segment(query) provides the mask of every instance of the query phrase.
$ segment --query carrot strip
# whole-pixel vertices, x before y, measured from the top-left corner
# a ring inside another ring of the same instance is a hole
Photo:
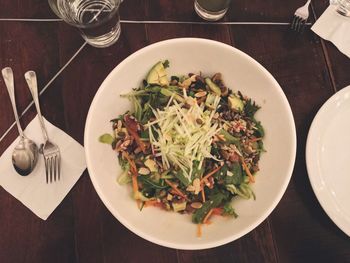
[[[137,193],[138,192],[138,188],[137,177],[136,175],[132,175],[132,184],[134,193]]]
[[[201,237],[202,235],[202,228],[201,230],[202,224],[197,224],[197,237]]]
[[[137,132],[135,132],[131,130],[129,131],[130,133],[134,138],[136,142],[141,149],[143,153],[146,153],[146,149],[145,145],[141,140]]]
[[[130,165],[130,169],[132,173],[132,185],[134,194],[136,194],[140,191],[138,189],[138,185],[137,178],[138,174],[135,162],[131,159],[127,152],[123,152],[123,156],[127,159]],[[136,201],[138,209],[142,208],[141,207],[141,205],[140,200],[136,199]]]
[[[245,159],[241,158],[242,165],[249,178],[249,182],[251,183],[255,183],[255,181],[254,177],[251,173],[248,167],[244,161],[244,160]]]
[[[158,202],[156,201],[158,200],[147,200],[149,201],[145,201],[145,205],[147,206],[149,205],[153,205]]]
[[[204,185],[202,185],[201,190],[202,199],[203,203],[206,201],[204,189]]]
[[[136,175],[132,175],[132,181],[133,191],[136,195],[139,191],[138,188],[137,177]],[[140,200],[136,199],[136,201],[138,209],[142,208],[141,207]]]
[[[127,152],[123,152],[124,157],[126,158],[130,165],[131,171],[133,175],[137,176],[138,174],[136,165],[134,161],[132,160]]]
[[[255,142],[263,139],[260,137],[259,138],[255,138],[248,140],[251,142]]]
[[[208,213],[203,220],[203,223],[206,224],[209,218],[213,212],[213,209],[211,209]]]
[[[207,179],[218,171],[223,167],[221,166],[220,166],[216,168],[201,179],[201,183],[202,183]]]
[[[165,179],[165,181],[175,192],[176,193],[180,196],[184,198],[188,201],[189,201],[189,200],[186,195],[179,190],[174,184],[169,181],[170,180]]]
[[[156,200],[148,200],[150,201],[145,201],[145,205],[146,207],[149,206],[162,207],[162,204]]]

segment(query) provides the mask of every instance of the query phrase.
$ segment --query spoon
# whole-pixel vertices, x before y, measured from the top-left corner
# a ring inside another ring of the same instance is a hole
[[[33,141],[26,137],[21,127],[16,107],[14,87],[14,81],[13,72],[10,67],[5,67],[7,68],[2,69],[2,73],[10,98],[15,118],[18,130],[20,136],[20,140],[13,152],[12,157],[12,162],[14,167],[18,174],[22,176],[26,176],[30,174],[34,169],[37,162],[38,156],[38,147]]]

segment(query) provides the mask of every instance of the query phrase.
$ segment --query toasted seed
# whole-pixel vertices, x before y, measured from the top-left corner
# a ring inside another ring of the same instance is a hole
[[[207,92],[205,91],[201,91],[196,93],[195,94],[194,96],[198,98],[203,97],[207,95]]]
[[[217,73],[213,75],[215,76],[212,77],[212,81],[215,81],[213,82],[220,80],[222,80],[222,76],[221,73]]]
[[[125,132],[121,131],[120,131],[116,134],[120,137],[123,137],[127,134]]]
[[[170,84],[175,86],[176,84],[177,86],[178,82],[176,79],[173,79],[170,83]]]
[[[188,97],[186,100],[186,104],[189,104],[187,105],[192,106],[196,104],[197,103],[196,99],[192,98],[193,97]]]
[[[191,202],[191,207],[195,209],[198,209],[202,207],[202,203],[198,202],[193,202],[192,204]]]
[[[223,136],[225,135],[219,134],[216,135],[220,141],[226,141],[225,137]]]
[[[183,105],[183,108],[188,109],[192,108],[191,107],[191,105],[190,105],[186,103],[186,104]]]
[[[193,192],[195,191],[195,189],[193,185],[189,185],[186,189],[186,191]]]
[[[121,145],[121,147],[125,148],[129,146],[131,144],[131,140],[128,140],[124,141]]]
[[[197,118],[196,121],[196,123],[200,125],[204,123],[203,122],[202,119]]]
[[[144,167],[141,167],[138,171],[138,173],[142,175],[146,175],[150,174],[150,170]]]

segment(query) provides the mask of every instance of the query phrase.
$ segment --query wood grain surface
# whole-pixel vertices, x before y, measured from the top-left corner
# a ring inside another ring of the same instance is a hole
[[[209,24],[133,24],[123,23],[121,36],[117,43],[109,48],[101,49],[86,46],[74,60],[41,97],[42,110],[47,119],[62,129],[79,142],[83,143],[85,119],[91,102],[99,86],[111,70],[130,54],[152,43],[170,38],[183,37],[196,37],[212,39],[229,44],[247,53],[268,69],[280,84],[288,99],[294,115],[298,141],[297,157],[292,179],[281,201],[269,217],[255,229],[238,240],[217,248],[198,251],[184,251],[165,248],[145,241],[128,230],[115,219],[102,203],[94,189],[86,171],[65,199],[46,221],[41,220],[0,187],[0,262],[180,262],[186,263],[201,262],[350,262],[350,238],[338,229],[321,208],[312,190],[307,174],[305,160],[305,147],[308,130],[316,113],[323,103],[338,90],[350,84],[350,60],[336,49],[334,45],[321,39],[308,28],[300,35],[291,32],[287,25],[231,25]],[[32,99],[24,81],[23,74],[29,69],[35,70],[39,77],[39,87],[43,87],[70,58],[84,42],[76,30],[62,22],[10,22],[0,21],[0,68],[11,66],[15,71],[16,91],[19,112],[23,111]],[[202,22],[193,9],[193,0],[124,0],[120,11],[122,20],[144,20]],[[290,22],[295,9],[304,4],[303,0],[286,1],[272,0],[233,0],[228,13],[222,21],[261,22]],[[45,0],[0,0],[0,18],[55,18]],[[2,78],[0,78],[0,137],[14,121],[9,99]],[[328,6],[329,0],[313,0],[310,21],[315,21]],[[14,128],[0,144],[0,155],[18,135]],[[32,107],[21,121],[26,125],[36,114]]]

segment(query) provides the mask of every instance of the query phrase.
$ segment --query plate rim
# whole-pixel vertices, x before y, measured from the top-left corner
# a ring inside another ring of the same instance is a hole
[[[113,216],[123,225],[133,233],[146,240],[161,246],[175,249],[190,250],[208,249],[223,245],[238,239],[250,232],[261,224],[273,211],[281,200],[288,186],[292,176],[296,158],[297,146],[297,138],[295,122],[292,110],[289,102],[283,90],[277,81],[269,71],[253,58],[244,52],[230,45],[218,41],[201,38],[186,37],[184,38],[173,38],[157,42],[144,47],[131,54],[113,68],[101,84],[98,89],[90,105],[85,124],[84,135],[85,154],[88,172],[95,190],[101,200]],[[183,245],[155,238],[139,230],[134,228],[116,211],[108,201],[102,190],[100,189],[89,168],[91,162],[87,152],[87,146],[88,128],[92,113],[91,113],[97,100],[102,91],[106,87],[106,83],[109,82],[113,75],[128,62],[140,54],[158,46],[166,44],[170,42],[187,42],[195,41],[212,45],[219,46],[237,53],[243,56],[252,63],[269,78],[276,88],[282,99],[287,110],[287,116],[292,129],[290,156],[292,157],[286,170],[288,171],[284,182],[276,196],[275,200],[263,214],[257,219],[255,223],[244,229],[225,238],[215,241],[208,242],[204,244]]]
[[[312,158],[314,158],[313,161],[317,160],[317,157],[312,157],[314,156],[313,152],[315,152],[311,145],[316,139],[318,134],[317,129],[318,125],[322,119],[323,115],[327,113],[330,109],[330,108],[336,101],[339,97],[343,97],[346,93],[350,91],[350,86],[347,86],[335,93],[329,98],[324,102],[316,114],[310,126],[308,134],[306,143],[305,154],[306,166],[309,179],[312,189],[320,205],[327,215],[338,228],[350,237],[350,226],[344,226],[337,216],[339,213],[337,214],[333,211],[336,211],[330,207],[326,204],[331,200],[335,200],[328,194],[328,190],[327,192],[317,190],[316,183],[320,180],[320,177],[315,169],[316,169],[312,163]],[[325,197],[324,193],[327,193]]]

